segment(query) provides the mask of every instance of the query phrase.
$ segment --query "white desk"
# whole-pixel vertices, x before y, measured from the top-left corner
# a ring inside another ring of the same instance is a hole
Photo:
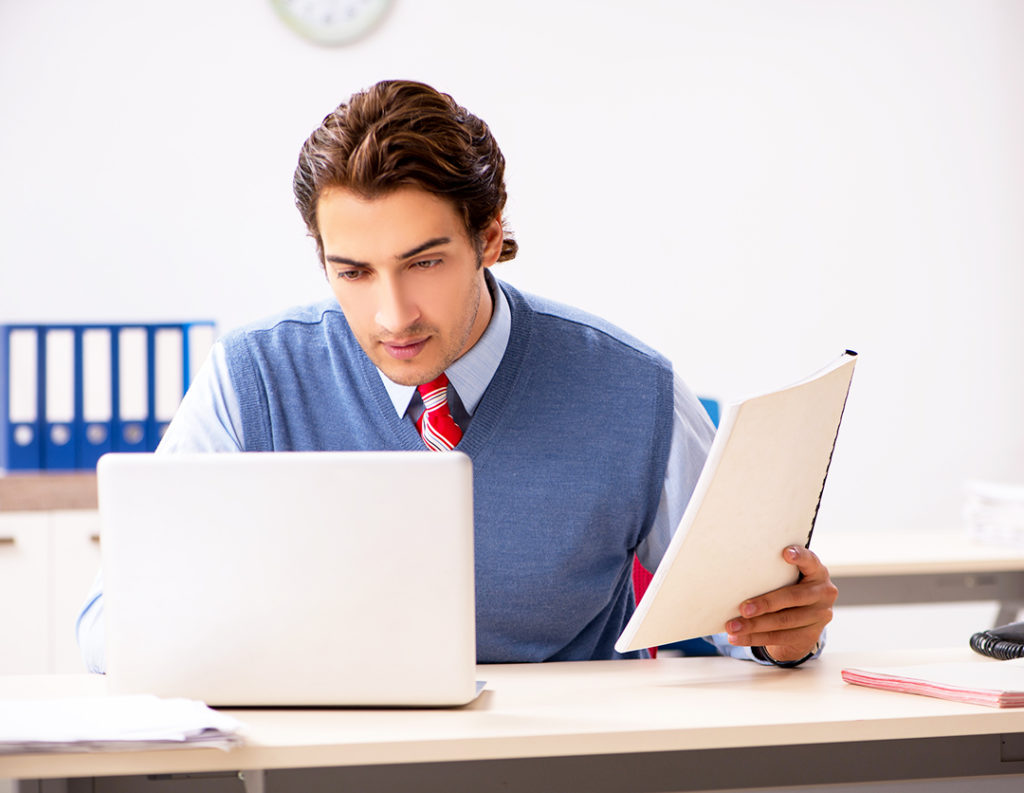
[[[996,625],[1013,622],[1024,605],[1024,549],[977,543],[970,540],[964,530],[948,530],[928,533],[912,532],[816,533],[810,546],[828,566],[833,580],[839,588],[838,606],[874,605],[973,601],[997,601],[1000,605]]]
[[[724,658],[706,658],[480,667],[489,687],[472,706],[449,710],[232,710],[246,725],[246,746],[229,752],[207,749],[0,757],[0,778],[93,777],[264,769],[248,777],[249,790],[386,790],[449,791],[469,788],[477,791],[518,790],[656,791],[1024,774],[1024,710],[1000,710],[854,687],[840,681],[842,666],[965,659],[998,664],[966,651],[836,654],[797,670],[781,670]],[[101,680],[82,677],[0,678],[0,696],[85,693],[103,686]],[[58,790],[92,790],[91,783],[73,780]]]

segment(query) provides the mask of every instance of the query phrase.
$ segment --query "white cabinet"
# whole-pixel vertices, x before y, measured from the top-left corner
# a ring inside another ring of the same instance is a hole
[[[62,510],[58,511],[0,512],[0,674],[72,673],[85,671],[74,637],[75,620],[100,565],[98,513],[94,510]]]
[[[49,513],[0,513],[0,674],[40,673],[50,671],[49,642],[52,597],[50,583],[51,518]]]

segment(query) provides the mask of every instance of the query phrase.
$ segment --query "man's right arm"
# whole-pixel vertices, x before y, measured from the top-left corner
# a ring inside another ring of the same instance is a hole
[[[210,452],[240,452],[244,447],[238,400],[228,373],[224,346],[218,341],[197,373],[157,449],[157,453]],[[103,590],[102,573],[98,573],[76,623],[76,636],[85,665],[90,672],[105,672],[105,640],[103,616]]]

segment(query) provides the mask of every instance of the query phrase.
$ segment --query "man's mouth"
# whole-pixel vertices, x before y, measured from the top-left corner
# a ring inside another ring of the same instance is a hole
[[[414,358],[423,348],[427,342],[429,337],[413,340],[396,340],[380,342],[389,356],[397,360],[408,360]]]

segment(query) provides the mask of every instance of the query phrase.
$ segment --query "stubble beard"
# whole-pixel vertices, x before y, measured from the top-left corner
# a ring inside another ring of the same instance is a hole
[[[405,373],[402,363],[388,360],[385,356],[381,362],[390,366],[377,365],[388,378],[399,385],[416,386],[433,381],[467,351],[467,347],[479,314],[482,292],[482,288],[479,281],[474,281],[475,287],[469,307],[460,326],[461,330],[457,338],[453,338],[442,350],[440,365],[425,372],[413,372]],[[421,336],[429,336],[428,345],[438,340],[437,327],[417,324],[404,329],[401,338],[413,338]],[[380,349],[382,341],[394,339],[393,334],[381,334],[370,338],[375,349]]]

